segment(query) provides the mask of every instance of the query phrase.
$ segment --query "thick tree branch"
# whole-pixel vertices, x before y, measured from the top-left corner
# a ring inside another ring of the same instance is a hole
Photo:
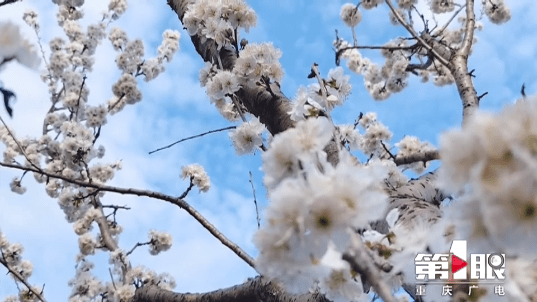
[[[457,51],[451,61],[452,65],[449,68],[455,80],[459,94],[461,98],[463,106],[463,126],[467,124],[471,116],[474,115],[479,106],[479,100],[473,84],[471,76],[468,71],[468,58],[471,50],[474,37],[475,21],[474,4],[474,0],[466,0],[466,24],[463,42],[461,46]]]
[[[408,156],[396,156],[394,160],[395,164],[399,166],[402,165],[411,164],[417,162],[423,162],[423,163],[434,160],[440,159],[439,151],[437,150],[433,150],[435,151],[430,151],[415,153]]]
[[[123,188],[104,185],[93,183],[88,183],[68,178],[61,175],[53,174],[30,167],[25,167],[17,165],[4,163],[0,162],[0,166],[26,171],[32,172],[63,180],[69,183],[88,188],[92,188],[102,192],[112,192],[127,195],[143,196],[169,202],[179,207],[188,213],[216,238],[223,244],[231,250],[253,268],[254,268],[254,259],[250,256],[237,245],[226,237],[202,215],[185,201],[179,198],[157,192],[146,190],[142,190],[131,188]]]
[[[152,286],[147,286],[137,289],[135,296],[128,302],[193,302],[212,301],[225,302],[248,301],[279,302],[328,302],[328,300],[318,293],[312,293],[301,295],[295,295],[289,294],[278,285],[263,277],[258,276],[250,279],[244,283],[239,285],[206,293],[177,293],[165,290]]]

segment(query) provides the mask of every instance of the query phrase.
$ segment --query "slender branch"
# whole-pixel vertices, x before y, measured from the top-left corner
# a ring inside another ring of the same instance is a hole
[[[252,171],[249,171],[249,175],[250,177],[249,181],[251,184],[253,193],[254,201],[256,212],[256,220],[257,218],[258,230],[260,227],[260,220],[258,208],[256,197],[254,184],[253,181],[253,176],[251,172]]]
[[[151,241],[143,243],[139,243],[139,241],[130,251],[126,253],[126,256],[128,256],[133,253],[136,248],[142,246],[151,244]]]
[[[194,177],[192,175],[190,178],[190,182],[188,187],[179,197],[179,199],[184,199],[188,194],[194,186],[194,182],[193,181]]]
[[[32,286],[24,279],[20,273],[10,267],[6,261],[5,261],[3,256],[1,258],[0,256],[0,264],[2,264],[13,276],[27,287],[29,291],[31,291],[37,298],[43,302],[46,302],[46,300],[41,293],[38,292],[34,290]],[[2,251],[2,256],[3,254],[3,252]]]
[[[406,156],[397,156],[393,159],[396,165],[402,165],[411,164],[417,162],[422,162],[424,163],[429,161],[436,160],[440,159],[439,151],[437,150],[432,150],[434,151],[429,151],[416,153]]]
[[[8,132],[8,133],[12,138],[15,142],[18,147],[19,147],[20,151],[26,159],[30,164],[32,166],[36,169],[38,170],[42,170],[32,162],[28,157],[26,153],[14,135],[4,121],[0,115],[0,120]]]
[[[93,188],[103,192],[111,192],[120,194],[142,196],[169,202],[179,207],[187,212],[217,239],[253,268],[255,269],[254,259],[238,246],[226,237],[202,215],[185,201],[179,198],[153,191],[130,188],[123,188],[104,185],[93,183],[89,183],[68,178],[61,175],[53,174],[30,167],[25,167],[17,165],[0,162],[0,166],[26,171],[29,171],[45,175],[51,178],[61,179],[65,181],[82,187]]]
[[[449,25],[454,19],[466,6],[466,4],[464,5],[462,5],[451,17],[446,23],[438,32],[438,33],[442,33]]]
[[[235,126],[231,126],[223,128],[214,130],[213,130],[200,134],[184,138],[180,140],[168,145],[149,152],[149,154],[150,154],[169,148],[175,145],[184,141],[189,140],[195,138],[201,137],[205,135],[217,132],[234,129],[237,127]]]
[[[419,41],[421,45],[427,49],[428,51],[432,53],[439,62],[446,66],[449,66],[449,63],[445,58],[438,54],[438,52],[421,37],[402,17],[399,13],[394,7],[391,2],[391,0],[385,0],[386,4],[387,4],[394,15],[397,19],[403,26],[413,37]]]

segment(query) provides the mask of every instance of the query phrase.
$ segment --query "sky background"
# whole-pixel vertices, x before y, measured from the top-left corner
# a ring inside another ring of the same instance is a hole
[[[164,29],[181,30],[180,50],[171,63],[166,66],[167,71],[152,82],[139,81],[144,97],[142,102],[108,118],[98,142],[106,147],[105,163],[122,159],[123,169],[116,174],[110,185],[153,190],[178,196],[189,184],[179,178],[181,166],[196,163],[203,165],[211,179],[212,187],[208,193],[191,192],[186,200],[229,238],[255,257],[258,253],[251,239],[257,227],[249,171],[253,173],[257,199],[261,211],[267,205],[266,192],[263,187],[260,154],[237,157],[227,133],[223,132],[184,142],[169,149],[148,156],[150,151],[185,137],[232,125],[220,116],[210,103],[198,81],[198,72],[203,64],[177,17],[163,1],[131,0],[127,11],[121,19],[110,25],[124,28],[131,39],[140,38],[145,42],[147,58],[155,56]],[[238,284],[256,275],[255,271],[215,239],[192,218],[178,207],[158,200],[107,193],[102,203],[130,206],[132,210],[118,213],[117,220],[125,228],[119,243],[121,248],[129,250],[138,242],[145,242],[150,229],[171,232],[175,242],[170,250],[158,256],[150,256],[146,247],[139,248],[131,256],[131,264],[153,268],[157,273],[168,272],[176,279],[178,292],[202,292]],[[54,199],[48,198],[43,187],[27,175],[22,183],[29,188],[25,195],[10,193],[9,182],[21,172],[0,168],[0,229],[10,241],[23,243],[25,250],[23,257],[34,263],[34,273],[30,281],[39,286],[45,285],[45,296],[50,301],[65,301],[71,292],[66,282],[74,276],[75,257],[78,251],[77,238]],[[299,86],[313,83],[307,76],[314,61],[324,77],[335,66],[332,45],[337,28],[341,37],[352,40],[350,31],[338,18],[342,0],[253,0],[248,2],[258,14],[258,26],[242,36],[253,42],[270,41],[283,52],[281,61],[286,74],[282,82],[282,91],[291,99]],[[537,7],[532,0],[506,0],[512,11],[512,21],[502,26],[493,25],[483,18],[484,32],[477,32],[478,40],[469,64],[476,77],[474,81],[478,94],[489,92],[481,101],[481,109],[497,111],[520,96],[521,85],[525,82],[528,95],[537,92],[535,77],[537,40],[535,35]],[[336,123],[352,123],[361,112],[376,111],[380,120],[394,132],[393,144],[406,135],[415,135],[436,145],[441,132],[460,125],[462,118],[462,106],[455,86],[437,88],[431,83],[423,84],[413,77],[407,89],[383,102],[376,102],[366,93],[361,76],[352,75],[353,92],[343,107],[334,109],[333,116]],[[40,137],[43,117],[50,105],[46,87],[40,80],[40,73],[13,63],[0,72],[0,80],[4,88],[14,91],[17,96],[12,120],[1,107],[0,115],[19,136]],[[25,9],[32,8],[38,11],[41,25],[41,39],[48,58],[48,42],[54,37],[63,35],[55,20],[56,8],[51,1],[27,0],[0,8],[0,22],[10,20],[20,24],[25,36],[34,43],[38,42],[35,35],[20,19]],[[90,90],[89,104],[101,104],[112,96],[111,86],[121,75],[114,62],[116,53],[105,39],[97,51],[95,69],[87,75],[87,86]],[[398,36],[407,36],[403,29],[390,25],[387,7],[383,6],[377,9],[363,12],[363,21],[356,27],[359,45],[381,45]],[[99,13],[107,8],[107,0],[90,0],[84,7],[83,27],[100,20]],[[96,263],[95,273],[108,282],[107,254],[99,253],[88,258]],[[17,291],[14,283],[0,267],[0,299]],[[381,64],[379,52],[363,51],[363,55]]]

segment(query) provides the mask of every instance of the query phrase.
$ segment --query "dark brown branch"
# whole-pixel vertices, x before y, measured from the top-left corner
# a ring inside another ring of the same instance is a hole
[[[0,2],[0,7],[5,5],[14,3],[20,1],[18,0],[5,0],[2,2]]]
[[[295,124],[291,119],[289,113],[292,109],[289,99],[282,94],[279,87],[275,83],[271,83],[270,90],[263,86],[249,87],[243,87],[235,93],[239,100],[246,108],[250,113],[259,118],[260,122],[264,124],[273,136],[291,127]],[[202,40],[201,36],[195,35],[190,37],[196,50],[205,62],[214,62],[220,60],[224,70],[231,70],[234,66],[238,55],[236,51],[223,47],[218,51],[215,41],[211,39]],[[192,0],[167,0],[168,4],[177,14],[182,22],[188,4],[196,2]]]
[[[88,183],[81,181],[68,178],[61,175],[53,174],[30,167],[25,167],[17,165],[4,163],[0,162],[0,166],[26,171],[29,171],[47,176],[51,178],[61,179],[69,183],[88,188],[93,188],[103,192],[112,192],[127,195],[131,195],[142,196],[169,202],[179,207],[188,213],[216,238],[223,244],[231,250],[253,268],[254,268],[254,259],[250,256],[237,245],[226,237],[202,215],[185,201],[179,198],[157,192],[146,190],[142,190],[131,188],[123,188],[97,184],[95,183]]]
[[[394,159],[395,164],[399,166],[399,165],[403,165],[410,164],[417,162],[421,162],[425,163],[429,161],[436,160],[440,159],[439,152],[436,150],[432,151],[429,151],[417,153],[412,154],[408,156],[396,156]]]
[[[275,302],[328,302],[328,300],[318,293],[312,293],[301,295],[294,295],[286,293],[279,285],[272,282],[263,277],[258,276],[250,279],[244,283],[239,285],[206,293],[177,293],[161,289],[154,286],[147,286],[137,289],[135,295],[129,302],[195,302],[216,301],[221,302],[252,301]]]

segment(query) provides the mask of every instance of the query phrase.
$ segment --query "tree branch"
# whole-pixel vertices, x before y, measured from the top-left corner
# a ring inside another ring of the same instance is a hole
[[[295,295],[289,294],[285,291],[277,284],[263,277],[258,276],[248,280],[244,283],[239,285],[206,293],[176,293],[153,286],[145,286],[137,289],[135,295],[129,302],[193,302],[212,301],[225,302],[248,301],[279,302],[329,302],[324,296],[318,293],[311,293],[300,295]]]
[[[403,165],[410,164],[417,162],[424,162],[441,159],[440,158],[439,151],[437,150],[432,150],[434,151],[430,151],[415,153],[408,156],[396,156],[394,159],[395,164],[399,166],[399,165]]]
[[[0,257],[0,264],[2,264],[13,276],[27,287],[29,291],[33,293],[40,301],[45,302],[47,302],[46,301],[42,294],[34,290],[30,284],[22,277],[20,273],[15,270],[12,269],[4,259],[3,261],[3,257]]]
[[[387,4],[394,15],[403,27],[426,49],[433,54],[436,59],[441,63],[446,66],[449,67],[449,62],[434,49],[432,45],[431,45],[417,33],[416,32],[401,16],[398,11],[394,8],[391,2],[391,0],[385,0],[386,4]]]
[[[253,258],[250,256],[237,245],[226,237],[202,215],[185,201],[182,199],[161,193],[147,190],[142,190],[131,188],[123,188],[104,185],[93,183],[88,183],[68,178],[61,175],[53,174],[30,167],[25,167],[17,165],[4,163],[0,162],[0,166],[41,174],[49,177],[63,180],[69,183],[88,188],[93,188],[103,192],[112,192],[127,195],[143,196],[169,202],[179,207],[188,213],[216,238],[223,244],[231,250],[253,268],[255,269]]]
[[[450,66],[450,70],[455,80],[459,94],[461,98],[463,106],[463,126],[467,124],[471,116],[474,115],[479,106],[479,100],[472,81],[471,76],[468,72],[468,59],[471,49],[473,41],[475,25],[474,2],[473,0],[466,0],[466,24],[463,42],[460,48],[459,48],[451,61],[452,65]]]
[[[377,294],[386,302],[394,302],[396,301],[392,294],[389,286],[383,280],[379,270],[374,264],[374,261],[371,256],[367,253],[366,248],[360,238],[357,238],[356,234],[351,235],[352,248],[343,255],[342,259],[348,262],[353,270],[366,277],[368,281],[374,289]]]

